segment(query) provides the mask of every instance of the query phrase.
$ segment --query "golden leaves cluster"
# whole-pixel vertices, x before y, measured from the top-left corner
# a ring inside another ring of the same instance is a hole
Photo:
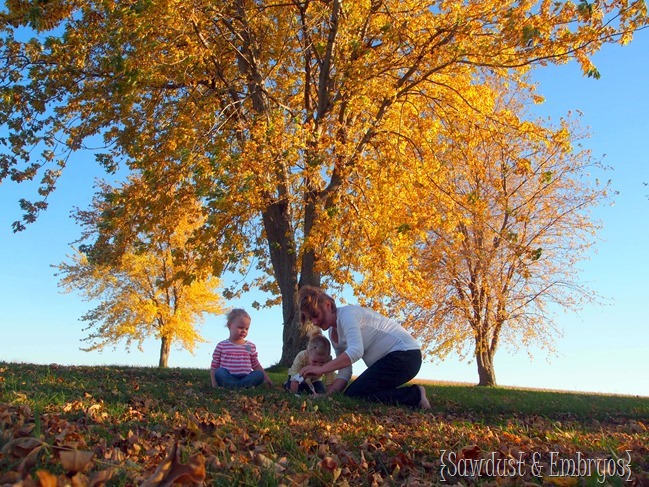
[[[389,303],[390,314],[399,315],[437,358],[454,351],[462,355],[484,351],[490,362],[501,342],[517,346],[535,343],[552,349],[555,330],[547,310],[550,302],[576,311],[583,302],[594,299],[594,294],[579,282],[576,265],[590,246],[599,223],[590,219],[589,209],[607,200],[607,187],[585,177],[590,171],[604,170],[585,150],[577,151],[572,149],[584,135],[574,119],[566,119],[555,127],[525,118],[525,105],[532,95],[523,84],[514,92],[495,78],[489,78],[478,90],[481,100],[479,114],[458,114],[439,127],[434,137],[435,150],[427,160],[437,162],[415,176],[406,198],[394,194],[392,226],[399,238],[384,239],[387,267],[378,267],[367,262],[355,269],[365,278],[360,288],[374,305]],[[383,271],[387,268],[396,271],[386,279]],[[400,247],[399,239],[407,239],[407,245]]]
[[[197,201],[206,220],[191,240],[205,270],[219,275],[225,268],[255,266],[271,280],[261,279],[261,286],[291,300],[300,275],[319,282],[321,275],[338,285],[353,284],[355,272],[383,263],[383,273],[360,285],[360,294],[380,296],[402,287],[406,295],[425,294],[425,281],[411,271],[421,264],[415,250],[429,228],[445,233],[470,217],[446,192],[461,179],[448,169],[476,148],[464,134],[487,124],[515,125],[523,138],[538,131],[517,122],[515,109],[496,109],[497,100],[488,78],[496,78],[499,92],[528,86],[523,76],[532,66],[576,60],[590,77],[599,75],[589,59],[606,42],[628,42],[634,30],[648,24],[644,0],[611,0],[604,2],[405,0],[272,2],[243,0],[216,3],[211,1],[52,1],[33,10],[29,1],[9,1],[0,19],[0,54],[8,63],[1,68],[0,117],[10,134],[1,141],[8,149],[0,154],[0,176],[20,181],[40,177],[40,202],[21,202],[27,223],[47,206],[46,200],[72,153],[103,142],[96,159],[111,174],[123,168],[143,181],[129,200],[126,220],[137,225],[122,225],[122,241],[134,240],[143,227],[164,223],[171,194],[189,207]],[[486,211],[485,201],[467,191],[464,203]],[[29,30],[41,35],[24,39]],[[520,172],[528,171],[521,158]]]
[[[153,228],[135,224],[136,232],[128,232],[119,226],[132,222],[135,212],[130,214],[131,219],[119,218],[124,205],[138,187],[138,180],[133,179],[130,185],[125,185],[119,190],[104,186],[102,191],[95,199],[93,211],[82,212],[81,218],[86,228],[86,238],[93,237],[92,245],[84,247],[71,256],[70,260],[57,266],[61,278],[60,285],[66,292],[78,291],[88,301],[100,301],[99,305],[84,315],[83,319],[89,322],[88,351],[125,341],[128,346],[136,342],[140,348],[145,338],[161,339],[170,346],[173,342],[192,352],[197,343],[205,342],[196,326],[204,320],[204,315],[222,313],[223,303],[218,291],[220,281],[204,271],[190,243],[193,234],[206,220],[196,202],[188,214],[186,206],[171,206],[178,211],[164,212],[164,216]],[[119,241],[125,235],[131,236],[133,240]],[[179,202],[169,193],[171,203]]]

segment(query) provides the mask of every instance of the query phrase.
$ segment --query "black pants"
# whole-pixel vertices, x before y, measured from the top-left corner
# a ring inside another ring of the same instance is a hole
[[[326,389],[322,381],[318,380],[319,381],[312,382],[314,389],[317,394],[325,394]],[[298,391],[299,394],[313,394],[306,381],[304,381],[300,383],[299,382]],[[290,386],[291,376],[289,374],[288,380],[283,384],[284,390],[290,391]]]
[[[346,396],[392,405],[404,405],[418,408],[421,400],[421,393],[418,386],[399,387],[416,376],[420,369],[422,361],[421,350],[408,350],[391,352],[376,362],[351,383],[344,393]]]

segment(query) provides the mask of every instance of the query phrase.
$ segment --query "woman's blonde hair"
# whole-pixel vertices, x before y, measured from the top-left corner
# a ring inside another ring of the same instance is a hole
[[[321,330],[317,329],[310,333],[310,338],[307,347],[307,353],[310,354],[312,353],[319,357],[331,357],[331,345],[329,341],[326,337],[322,335]]]
[[[236,308],[230,311],[227,315],[226,327],[230,327],[229,326],[237,317],[242,316],[246,317],[249,320],[251,320],[251,317],[244,309]]]
[[[307,285],[300,287],[298,295],[298,299],[301,323],[304,324],[309,321],[311,316],[315,315],[319,308],[326,302],[331,302],[332,310],[336,309],[335,301],[318,287]]]

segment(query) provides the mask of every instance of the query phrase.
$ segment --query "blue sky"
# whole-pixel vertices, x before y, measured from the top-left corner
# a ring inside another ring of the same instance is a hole
[[[585,144],[612,169],[608,174],[618,195],[613,206],[599,208],[594,214],[604,225],[596,249],[582,266],[581,280],[600,293],[608,304],[588,307],[576,315],[559,313],[555,318],[564,335],[556,343],[557,354],[550,356],[542,350],[500,350],[495,357],[496,378],[500,385],[617,393],[649,396],[649,380],[645,377],[649,366],[649,333],[646,304],[649,299],[649,261],[648,257],[649,225],[649,169],[649,31],[642,31],[629,46],[609,45],[596,55],[594,61],[602,76],[599,80],[584,78],[575,63],[537,70],[534,76],[547,102],[537,109],[539,114],[558,120],[570,110],[582,110],[582,123],[590,128],[592,136]],[[79,317],[92,306],[72,294],[61,294],[51,265],[61,262],[70,251],[69,244],[79,237],[79,229],[68,216],[75,206],[86,207],[92,197],[94,176],[102,176],[91,155],[77,154],[66,170],[46,212],[24,232],[13,235],[10,223],[19,218],[18,198],[27,194],[28,187],[5,182],[0,185],[0,326],[2,330],[0,361],[92,365],[100,364],[157,365],[159,346],[157,342],[146,342],[143,353],[135,349],[128,353],[122,350],[86,353],[78,350],[84,335]],[[250,305],[258,296],[251,294],[240,300],[228,302],[228,306],[245,307],[251,312],[252,322],[249,339],[257,344],[263,366],[273,365],[281,355],[281,308],[254,311]],[[217,342],[227,337],[223,316],[208,317],[202,328],[203,335],[209,342],[197,348],[195,355],[172,349],[169,366],[208,368],[212,350]],[[478,379],[475,362],[450,358],[442,362],[425,363],[418,377],[424,379],[475,383]],[[364,367],[355,365],[354,373],[360,373]]]

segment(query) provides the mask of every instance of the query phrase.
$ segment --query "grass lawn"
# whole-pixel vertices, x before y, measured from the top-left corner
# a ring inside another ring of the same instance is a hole
[[[207,370],[115,367],[71,367],[0,363],[0,485],[41,486],[161,486],[182,483],[189,485],[318,485],[589,485],[649,485],[649,398],[438,384],[425,384],[433,410],[421,411],[353,401],[344,397],[322,398],[296,397],[278,388],[285,377],[281,372],[270,374],[277,387],[235,391],[211,388]]]

